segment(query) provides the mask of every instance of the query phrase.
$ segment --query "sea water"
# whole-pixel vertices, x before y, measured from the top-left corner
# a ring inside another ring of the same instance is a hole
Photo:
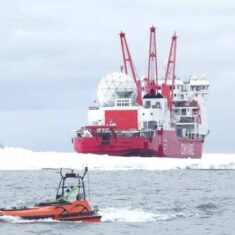
[[[87,164],[89,168],[89,174],[87,178],[88,196],[92,205],[98,205],[102,219],[101,223],[58,222],[48,219],[37,221],[29,221],[11,217],[2,217],[0,224],[0,234],[53,234],[57,235],[72,234],[192,234],[234,234],[235,228],[234,220],[235,216],[235,155],[212,154],[204,155],[201,160],[189,159],[126,158],[90,155],[82,155],[70,153],[38,153],[22,149],[8,149],[0,150],[0,207],[29,206],[39,202],[54,199],[58,183],[60,179],[58,167],[82,169]]]

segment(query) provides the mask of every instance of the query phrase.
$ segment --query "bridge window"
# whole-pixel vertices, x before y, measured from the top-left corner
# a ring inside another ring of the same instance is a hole
[[[152,107],[152,108],[156,109],[160,109],[161,107],[161,106],[160,102],[155,102],[154,106],[153,104]]]
[[[130,106],[130,99],[117,99],[116,102],[116,106],[120,106],[118,107],[122,106],[120,107],[126,106]]]
[[[181,111],[181,115],[186,115],[186,109],[182,109]]]
[[[145,108],[151,108],[151,101],[145,101],[144,109]]]

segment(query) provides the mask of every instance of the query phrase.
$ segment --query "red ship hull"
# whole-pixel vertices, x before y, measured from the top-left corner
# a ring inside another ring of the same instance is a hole
[[[143,137],[139,136],[135,137],[135,136],[128,137],[112,136],[108,141],[104,141],[101,136],[85,137],[74,137],[73,142],[74,150],[79,153],[107,154],[114,156],[134,156],[157,157],[186,158],[201,158],[202,152],[203,140],[196,137],[188,138],[183,138],[177,137],[175,131],[155,131],[155,135],[151,138],[144,136]]]

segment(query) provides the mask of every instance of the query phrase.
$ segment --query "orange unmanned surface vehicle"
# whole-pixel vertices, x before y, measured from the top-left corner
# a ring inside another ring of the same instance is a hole
[[[32,207],[22,207],[18,208],[14,207],[10,209],[0,209],[0,220],[2,216],[14,216],[29,220],[33,220],[50,218],[55,220],[64,221],[70,221],[93,222],[101,222],[101,215],[98,214],[98,210],[97,205],[92,209],[89,203],[86,199],[86,193],[84,181],[84,178],[88,170],[88,167],[85,167],[84,171],[82,176],[72,171],[63,175],[62,168],[60,171],[61,179],[58,187],[56,196],[56,200],[51,202],[44,202],[37,204]],[[69,200],[70,196],[77,191],[75,200],[71,202]],[[71,185],[71,181],[75,181],[76,183]],[[67,184],[67,181],[70,181],[70,184]]]

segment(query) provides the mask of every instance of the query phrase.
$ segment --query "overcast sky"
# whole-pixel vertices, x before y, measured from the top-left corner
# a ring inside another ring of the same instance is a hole
[[[71,150],[70,138],[73,133],[69,132],[85,123],[87,115],[86,109],[96,97],[96,90],[99,80],[108,73],[119,70],[121,63],[121,52],[118,34],[122,29],[126,34],[134,62],[139,76],[145,75],[147,68],[147,59],[149,28],[154,24],[157,28],[157,40],[159,55],[159,68],[162,75],[164,70],[172,35],[175,30],[178,36],[176,75],[184,78],[190,75],[200,76],[205,73],[211,84],[211,88],[208,106],[209,113],[210,135],[206,141],[205,150],[209,152],[235,152],[235,107],[234,103],[235,97],[235,2],[226,0],[197,1],[137,0],[133,1],[119,0],[106,1],[54,0],[9,0],[0,2],[0,142],[8,146],[20,146],[37,150],[48,150],[67,151]]]

